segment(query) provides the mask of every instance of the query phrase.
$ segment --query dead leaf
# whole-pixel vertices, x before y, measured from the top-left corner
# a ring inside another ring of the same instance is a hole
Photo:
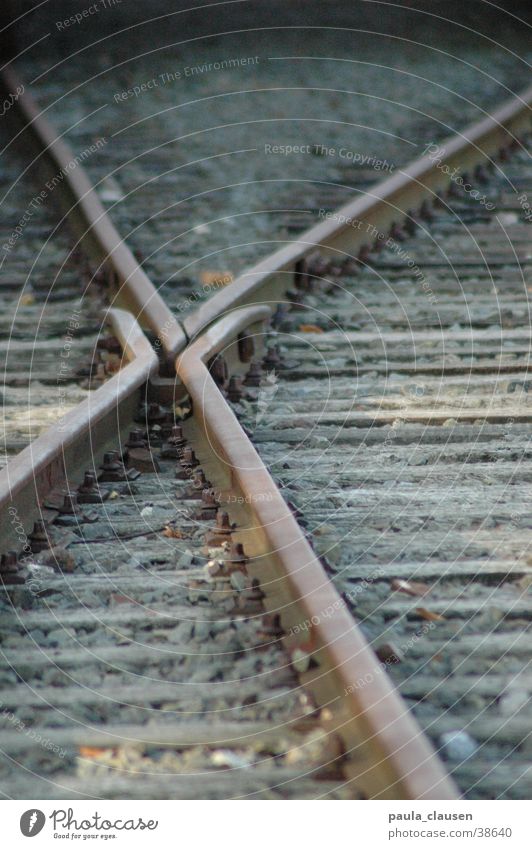
[[[109,605],[112,606],[120,604],[135,604],[135,601],[129,597],[118,593],[111,593],[109,600]]]
[[[23,306],[29,306],[34,304],[35,302],[35,298],[33,294],[27,293],[23,294],[20,298],[20,304]]]
[[[233,275],[227,271],[203,271],[200,275],[200,282],[205,286],[210,286],[214,287],[227,285],[233,282]]]
[[[299,331],[305,333],[324,333],[324,330],[320,327],[316,325],[312,324],[301,324],[299,327]]]
[[[428,610],[428,609],[421,607],[415,609],[415,612],[422,618],[428,621],[445,621],[445,617],[441,615]]]
[[[180,539],[184,539],[185,535],[182,531],[177,528],[174,528],[168,525],[167,525],[163,532],[163,536],[171,538]]]
[[[107,755],[110,750],[109,749],[101,748],[86,746],[79,746],[79,753],[81,757],[89,758],[93,759],[101,757]]]
[[[430,590],[429,585],[419,582],[412,582],[401,579],[393,579],[391,583],[391,589],[395,591],[404,593],[411,596],[425,596]]]
[[[123,359],[121,356],[114,354],[109,354],[106,352],[102,352],[102,359],[105,365],[105,372],[108,374],[113,374],[119,371],[122,367]],[[108,355],[105,358],[103,355],[104,353]]]

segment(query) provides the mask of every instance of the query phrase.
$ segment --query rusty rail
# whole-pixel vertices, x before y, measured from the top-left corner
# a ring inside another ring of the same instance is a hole
[[[38,150],[37,157],[44,157],[47,171],[54,175],[61,174],[64,178],[61,183],[64,209],[89,253],[96,253],[100,261],[113,272],[114,278],[111,282],[116,290],[116,305],[131,311],[139,323],[153,331],[160,339],[163,350],[170,361],[186,345],[186,337],[184,331],[116,229],[83,168],[76,160],[75,155],[46,119],[32,97],[25,89],[12,67],[8,66],[1,71],[1,82],[8,92],[22,91],[16,105],[24,127],[15,138],[28,129],[36,142]]]
[[[183,325],[190,340],[230,310],[250,303],[285,299],[285,294],[306,257],[318,250],[323,255],[339,260],[356,256],[370,247],[376,236],[413,217],[423,202],[432,202],[443,194],[450,185],[450,177],[444,171],[443,165],[463,175],[485,162],[495,165],[496,156],[510,146],[518,144],[518,134],[532,128],[532,85],[519,95],[505,103],[492,114],[439,144],[438,163],[427,154],[415,160],[404,169],[378,183],[375,187],[343,206],[320,223],[310,228],[296,240],[278,250],[246,271],[228,287],[221,290],[184,320]]]
[[[319,704],[326,704],[333,717],[328,730],[340,735],[352,760],[348,769],[349,779],[373,798],[438,799],[457,798],[457,792],[423,734],[382,670],[378,661],[325,572],[263,463],[210,374],[206,363],[222,351],[225,360],[232,365],[232,373],[244,373],[245,367],[239,365],[237,339],[244,330],[250,339],[261,338],[261,325],[271,312],[266,306],[239,309],[218,321],[176,359],[176,370],[192,400],[196,427],[201,431],[194,436],[203,455],[213,453],[218,459],[212,477],[223,470],[227,492],[239,492],[244,503],[250,507],[253,522],[245,528],[239,527],[239,538],[253,555],[252,567],[266,592],[266,602],[273,612],[281,613],[289,650],[293,652],[298,647],[318,664],[304,676],[302,683],[315,694]],[[303,622],[312,623],[309,631],[290,627]],[[359,688],[356,681],[369,681]]]
[[[315,660],[302,675],[302,682],[330,712],[329,730],[341,735],[348,753],[348,776],[371,798],[456,798],[458,793],[426,740],[388,680],[306,540],[270,476],[209,373],[207,361],[221,351],[237,373],[242,371],[236,339],[241,332],[261,335],[270,310],[267,304],[281,301],[304,260],[317,249],[326,256],[356,255],[368,247],[368,231],[389,229],[412,215],[423,201],[432,201],[449,186],[449,176],[426,155],[398,174],[383,181],[369,193],[354,200],[302,236],[253,267],[184,320],[184,332],[115,229],[81,166],[69,168],[75,157],[44,118],[31,97],[25,92],[16,105],[48,168],[65,174],[70,216],[78,217],[81,237],[114,272],[121,301],[134,315],[109,309],[111,323],[131,362],[54,428],[31,444],[0,473],[1,536],[7,542],[13,537],[5,507],[14,504],[27,527],[37,515],[44,494],[93,462],[94,448],[114,447],[132,417],[140,387],[156,374],[159,361],[135,321],[136,317],[158,336],[169,359],[176,359],[177,374],[194,402],[194,440],[213,467],[222,491],[240,492],[248,508],[235,511],[240,519],[238,534],[252,555],[252,565],[266,589],[269,608],[281,613],[287,648]],[[459,136],[442,143],[439,163],[464,173],[484,161],[490,162],[529,125],[532,88]],[[4,86],[13,91],[21,83],[12,70],[3,71]],[[294,625],[303,621],[313,623],[305,643]],[[266,305],[233,311],[236,307],[262,301]],[[358,221],[366,223],[366,232],[352,224]],[[368,680],[362,688],[355,685],[359,679]],[[187,336],[196,340],[187,347]]]
[[[157,356],[135,320],[127,311],[112,308],[106,312],[106,319],[122,345],[124,358],[130,362],[58,422],[29,445],[0,471],[0,537],[4,543],[18,545],[8,509],[12,507],[28,533],[34,521],[40,517],[41,503],[50,490],[80,476],[84,469],[93,467],[95,446],[100,450],[115,448],[131,421],[138,401],[138,391],[157,371],[159,365]]]

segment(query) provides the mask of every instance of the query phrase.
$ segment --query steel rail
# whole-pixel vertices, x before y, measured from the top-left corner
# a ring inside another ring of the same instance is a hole
[[[116,229],[100,200],[96,190],[73,152],[48,121],[12,67],[8,66],[1,71],[1,82],[8,92],[22,91],[16,102],[16,108],[26,129],[30,132],[38,146],[37,156],[43,156],[48,170],[53,176],[62,175],[61,186],[69,221],[77,224],[77,235],[84,242],[89,253],[96,253],[101,261],[113,271],[114,279],[110,281],[117,291],[116,304],[131,311],[140,324],[147,327],[158,336],[169,361],[185,346],[187,340],[184,331]]]
[[[495,156],[518,142],[519,133],[531,128],[532,86],[499,107],[491,115],[438,144],[438,157],[426,154],[416,159],[403,170],[383,180],[370,190],[346,204],[300,236],[247,270],[228,287],[220,291],[185,318],[181,326],[173,315],[116,230],[81,165],[71,166],[76,157],[44,117],[32,97],[24,90],[15,105],[55,173],[59,170],[64,176],[62,185],[74,203],[70,213],[81,213],[84,230],[83,234],[110,264],[116,276],[120,302],[159,337],[164,350],[170,360],[207,327],[227,312],[239,306],[275,299],[284,300],[286,291],[307,257],[318,249],[324,256],[339,258],[354,256],[370,248],[376,233],[382,233],[412,217],[423,202],[433,202],[448,189],[452,179],[445,170],[465,175],[481,163],[494,163]],[[4,87],[10,92],[24,86],[11,66],[0,72]]]
[[[129,425],[136,410],[139,388],[157,373],[159,362],[156,354],[134,318],[126,311],[114,308],[107,310],[105,317],[122,346],[124,358],[129,361],[122,369],[11,460],[0,472],[0,538],[6,546],[21,547],[11,519],[14,515],[28,533],[40,514],[42,501],[52,489],[82,476],[83,471],[94,466],[95,445],[100,450],[115,448]]]
[[[238,369],[238,336],[244,332],[252,338],[263,335],[261,325],[271,313],[265,305],[238,309],[221,319],[177,357],[176,370],[191,397],[195,428],[193,435],[205,469],[204,456],[215,453],[216,463],[208,475],[219,484],[220,465],[227,493],[241,492],[240,503],[248,505],[248,520],[244,528],[238,523],[238,538],[252,555],[250,571],[258,577],[266,591],[266,604],[274,611],[280,612],[289,650],[300,649],[318,665],[303,676],[302,683],[315,694],[318,704],[327,706],[334,718],[331,731],[341,736],[353,760],[347,770],[353,785],[372,798],[405,799],[450,799],[458,797],[457,790],[400,697],[382,671],[382,667],[332,584],[259,456],[209,372],[207,363],[220,352],[233,369]],[[308,629],[292,627],[305,622],[311,624]]]
[[[302,682],[331,713],[331,728],[341,735],[350,756],[348,768],[355,785],[372,798],[456,798],[458,793],[425,738],[386,676],[332,585],[269,474],[210,375],[207,362],[222,350],[229,362],[238,363],[238,334],[265,321],[271,311],[265,306],[233,311],[235,307],[256,300],[283,300],[288,279],[298,275],[301,261],[318,248],[324,255],[353,254],[366,247],[371,226],[381,231],[399,222],[424,200],[433,200],[449,186],[449,177],[439,165],[465,172],[514,142],[516,134],[529,127],[532,88],[485,119],[442,145],[439,163],[424,155],[400,173],[381,182],[372,192],[347,204],[331,217],[251,269],[184,320],[189,337],[200,337],[186,348],[186,336],[116,231],[81,166],[70,167],[75,157],[46,121],[27,92],[18,99],[18,108],[51,168],[65,174],[65,184],[88,235],[115,272],[124,303],[159,337],[168,356],[177,357],[176,370],[194,404],[194,438],[212,462],[227,492],[239,491],[247,508],[235,511],[243,519],[238,532],[253,556],[252,569],[260,570],[261,582],[269,586],[266,601],[272,610],[281,610],[289,650],[297,649],[317,663],[302,675]],[[38,438],[0,473],[0,507],[15,506],[25,526],[35,518],[44,494],[93,462],[94,445],[113,447],[132,417],[140,386],[157,372],[158,358],[130,315],[110,309],[109,317],[132,362],[68,415],[58,427]],[[0,530],[3,539],[13,538],[13,530],[3,508]],[[6,71],[3,82],[14,91],[19,82],[12,71]],[[313,624],[302,643],[301,631],[289,626],[304,622]],[[366,232],[352,224],[360,221],[366,224]]]
[[[423,202],[433,202],[449,188],[451,180],[445,169],[460,175],[472,174],[472,169],[485,162],[494,164],[496,156],[518,143],[518,135],[532,127],[532,85],[519,95],[507,101],[489,116],[436,145],[438,152],[432,159],[430,152],[414,160],[403,170],[381,181],[375,186],[329,215],[324,221],[308,229],[299,237],[247,270],[228,287],[219,291],[184,320],[183,326],[189,338],[193,339],[226,312],[240,306],[274,299],[285,300],[285,295],[305,258],[318,250],[322,255],[341,260],[347,256],[353,257],[370,248],[378,233],[385,233],[413,216]]]

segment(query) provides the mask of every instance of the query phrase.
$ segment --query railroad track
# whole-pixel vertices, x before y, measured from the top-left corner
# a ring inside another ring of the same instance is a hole
[[[2,464],[84,398],[89,390],[104,380],[115,364],[115,352],[96,348],[101,324],[99,314],[103,303],[96,285],[85,288],[91,274],[79,256],[71,253],[68,233],[55,222],[50,223],[50,214],[39,195],[40,188],[31,180],[17,180],[19,163],[14,157],[4,156],[2,175],[2,206],[4,213],[1,266],[2,280],[0,304],[1,314],[0,347],[4,364],[2,378],[3,389]],[[20,226],[21,210],[29,210],[27,220]]]
[[[478,223],[472,201],[466,225],[460,200],[451,199],[415,232],[366,259],[364,264],[332,279],[318,257],[302,294],[272,332],[264,389],[269,401],[259,420],[244,396],[234,404],[244,426],[251,430],[260,455],[296,512],[334,583],[396,685],[467,798],[528,798],[531,789],[532,767],[528,750],[531,682],[528,654],[532,610],[529,523],[525,510],[530,496],[530,325],[527,281],[532,264],[529,237],[519,204]],[[524,149],[502,176],[490,178],[485,188],[500,211],[508,178],[519,196],[530,186],[529,150]],[[424,294],[408,264],[411,259],[431,283],[431,295]],[[361,675],[352,686],[363,689],[367,680]]]
[[[1,472],[3,563],[2,638],[7,667],[0,688],[2,780],[12,798],[127,797],[454,798],[458,795],[514,796],[527,791],[526,707],[514,703],[526,680],[525,630],[530,611],[527,599],[526,533],[501,555],[499,538],[485,525],[526,455],[527,298],[519,273],[528,260],[517,199],[527,159],[517,153],[499,179],[474,168],[526,148],[532,92],[528,92],[443,146],[439,163],[425,156],[267,258],[178,322],[118,235],[79,166],[67,174],[68,217],[88,255],[104,267],[110,320],[127,364],[64,419],[64,431],[43,434]],[[493,225],[494,216],[470,202],[457,257],[457,216],[467,212],[447,202],[448,168],[480,182],[505,209],[507,236]],[[72,156],[26,95],[17,104],[49,171],[66,170]],[[490,464],[490,493],[477,508],[470,504],[488,456],[502,461],[500,476]],[[501,506],[499,524],[515,524],[515,499]],[[470,512],[459,526],[464,539],[447,541],[465,504]],[[478,622],[495,597],[501,616]],[[472,295],[464,306],[460,293],[466,274]],[[358,450],[355,472],[341,454]],[[511,406],[493,403],[504,385]],[[21,537],[33,552],[18,563]],[[430,293],[420,276],[424,265],[431,270]],[[285,369],[270,341],[280,342]],[[389,238],[388,253],[371,252]],[[470,584],[481,596],[462,598]],[[460,487],[449,494],[460,466]],[[151,346],[136,321],[151,331]],[[476,468],[463,474],[464,457]],[[434,753],[429,735],[447,764]]]

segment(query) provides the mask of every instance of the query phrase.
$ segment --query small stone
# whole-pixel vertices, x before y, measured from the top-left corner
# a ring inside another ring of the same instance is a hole
[[[177,565],[179,568],[188,567],[193,565],[193,555],[191,551],[187,549],[186,551],[182,552],[178,560],[177,561]]]
[[[306,672],[309,668],[311,659],[311,655],[307,652],[300,648],[295,648],[291,655],[291,661],[292,665],[297,672],[302,673]]]
[[[49,566],[58,571],[65,573],[73,573],[76,567],[76,563],[73,556],[64,548],[57,547],[47,551],[43,558],[44,565]]]
[[[30,580],[32,578],[40,578],[53,577],[55,574],[55,570],[50,566],[40,564],[32,562],[30,562],[24,565],[27,572],[27,580]]]
[[[247,588],[248,584],[245,574],[241,570],[231,572],[230,581],[233,588],[238,592],[242,592]]]
[[[511,687],[503,695],[498,704],[499,713],[504,716],[513,716],[525,708],[530,703],[530,695],[527,691],[526,687]]]
[[[71,643],[74,638],[75,640],[76,634],[75,629],[71,628],[56,628],[48,633],[46,640],[46,644],[49,646],[57,646]]]
[[[241,768],[249,766],[253,761],[253,756],[242,753],[229,750],[216,750],[212,752],[211,761],[214,766],[232,768]]]
[[[211,635],[211,623],[207,621],[201,621],[201,620],[194,623],[194,638],[198,640],[205,640],[210,639]]]
[[[422,596],[428,593],[430,589],[428,585],[424,583],[408,581],[401,579],[392,579],[391,586],[392,590],[412,596]]]
[[[439,737],[439,742],[444,754],[449,760],[458,761],[463,761],[475,754],[478,747],[476,742],[466,731],[457,730],[444,733]]]
[[[204,573],[207,580],[212,581],[216,576],[220,576],[223,571],[223,562],[219,560],[212,559],[203,568]]]
[[[314,535],[321,536],[334,534],[335,530],[334,526],[326,524],[322,524],[314,529]]]

